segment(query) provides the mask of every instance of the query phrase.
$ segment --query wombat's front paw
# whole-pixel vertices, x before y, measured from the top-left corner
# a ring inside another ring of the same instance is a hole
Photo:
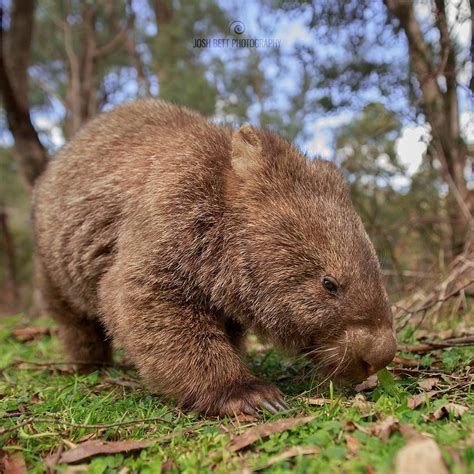
[[[244,414],[257,415],[259,411],[266,409],[273,414],[289,408],[278,389],[272,385],[257,381],[239,384],[229,388],[216,402],[215,406],[210,409],[209,414],[215,414],[221,416]]]

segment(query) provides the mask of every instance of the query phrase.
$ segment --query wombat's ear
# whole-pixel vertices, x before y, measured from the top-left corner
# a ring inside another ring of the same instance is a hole
[[[261,141],[256,132],[250,124],[245,124],[232,134],[232,154],[231,161],[233,169],[239,176],[244,177],[250,172],[251,173],[257,165],[262,149]]]

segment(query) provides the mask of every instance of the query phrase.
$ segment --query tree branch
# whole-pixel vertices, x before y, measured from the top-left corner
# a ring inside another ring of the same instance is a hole
[[[5,54],[6,49],[3,26],[3,10],[0,6],[0,86],[8,123],[15,141],[15,147],[21,171],[29,185],[32,186],[47,164],[47,153],[40,140],[31,120],[28,108],[28,93],[26,77],[27,71],[20,71],[19,64],[26,68],[29,60],[29,53],[31,46],[31,35],[24,31],[16,31],[27,29],[30,33],[33,29],[34,1],[30,0],[17,0],[12,7],[16,15],[21,16],[21,20],[13,24],[13,17],[9,34],[9,46],[14,55],[17,66],[15,70],[16,74],[20,74],[20,79],[15,75],[16,88],[13,86],[8,69]]]
[[[127,26],[123,26],[118,32],[109,42],[99,48],[95,49],[94,54],[94,59],[99,59],[104,57],[108,55],[114,51],[119,45],[125,41],[127,37],[127,33],[128,29]]]

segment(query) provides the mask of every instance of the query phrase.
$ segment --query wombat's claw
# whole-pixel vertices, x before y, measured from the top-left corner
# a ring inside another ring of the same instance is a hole
[[[264,401],[262,404],[262,406],[272,414],[277,414],[278,412],[281,408],[279,408],[277,402],[272,403],[268,401]]]
[[[250,405],[247,402],[244,407],[244,410],[245,414],[252,415],[250,416],[258,417],[258,413],[256,409],[255,409]]]
[[[234,387],[220,407],[219,412],[219,416],[233,415],[242,413],[258,417],[258,413],[265,410],[272,414],[276,414],[281,411],[290,408],[282,398],[280,393],[277,388],[271,385],[257,382]]]
[[[265,408],[269,413],[273,414],[273,415],[285,410],[289,409],[289,407],[284,400],[277,398],[275,399],[269,400],[265,400],[261,403],[261,407],[259,408]]]

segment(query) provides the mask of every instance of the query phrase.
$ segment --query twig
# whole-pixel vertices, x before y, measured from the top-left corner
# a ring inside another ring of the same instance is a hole
[[[440,305],[451,298],[460,294],[461,292],[474,283],[474,279],[471,280],[447,294],[442,297],[425,304],[419,308],[412,310],[406,308],[397,304],[393,305],[396,309],[404,312],[408,315],[403,321],[399,323],[398,328],[400,330],[406,327],[412,316],[421,312],[425,312],[420,322],[417,327],[422,323],[426,314],[426,311],[435,306]],[[403,319],[399,316],[396,317],[400,320]]]
[[[465,284],[449,293],[442,298],[437,299],[420,307],[415,310],[410,310],[395,304],[394,306],[399,309],[411,315],[427,310],[439,303],[444,302],[453,297],[458,295],[462,291],[474,283],[474,278]]]
[[[434,350],[452,347],[461,347],[474,345],[474,336],[470,336],[472,337],[467,337],[451,339],[448,339],[444,341],[434,342],[430,342],[422,344],[416,345],[403,345],[398,347],[399,351],[414,353],[425,353]]]
[[[6,370],[12,369],[19,365],[24,364],[36,366],[38,371],[49,367],[60,366],[72,366],[79,365],[88,366],[108,367],[115,368],[123,370],[129,370],[133,369],[133,366],[123,364],[96,362],[82,361],[78,360],[74,361],[43,361],[45,362],[27,361],[22,359],[18,359],[4,367],[0,367],[0,373]],[[31,370],[36,370],[34,369],[28,369]]]
[[[105,429],[132,424],[149,423],[160,421],[161,422],[170,424],[174,424],[174,421],[167,420],[162,417],[156,417],[124,421],[107,424],[85,424],[69,422],[64,420],[53,418],[41,418],[31,417],[10,427],[0,429],[0,436],[8,432],[15,431],[25,426],[35,423],[46,423],[58,425],[64,425],[76,428],[91,429]]]

